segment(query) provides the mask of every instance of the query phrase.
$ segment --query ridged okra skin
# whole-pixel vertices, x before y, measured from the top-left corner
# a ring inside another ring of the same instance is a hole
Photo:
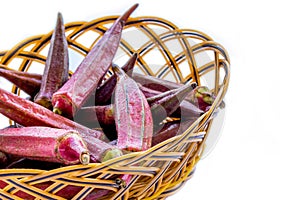
[[[148,103],[146,98],[140,90],[136,82],[127,75],[125,73],[123,70],[116,66],[113,69],[117,76],[118,80],[115,91],[114,98],[114,115],[118,137],[117,146],[121,149],[132,151],[138,151],[147,150],[151,146],[151,142],[153,131],[153,121],[151,112],[150,107]]]
[[[87,149],[86,145],[79,133],[73,130],[69,130],[46,127],[23,127],[21,128],[8,128],[0,130],[0,151],[17,156],[29,158],[44,161],[55,162],[60,163],[65,165],[78,164],[88,164],[90,159],[89,158],[89,153]]]
[[[65,29],[62,14],[58,13],[56,25],[50,41],[50,46],[42,78],[40,89],[37,95],[35,96],[34,101],[39,104],[49,109],[52,109],[52,97],[55,92],[68,80],[69,66],[68,44],[65,33]]]

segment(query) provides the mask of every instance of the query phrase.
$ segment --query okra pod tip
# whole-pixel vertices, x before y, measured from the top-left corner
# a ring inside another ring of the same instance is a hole
[[[63,19],[62,14],[63,13],[59,12],[57,14],[57,24],[63,24]]]
[[[138,7],[139,4],[137,3],[135,4],[126,11],[123,15],[119,17],[119,20],[123,23],[125,23],[134,10]]]
[[[114,64],[113,63],[112,68],[113,72],[117,75],[118,78],[121,76],[125,75],[125,73],[118,65]]]
[[[127,75],[131,77],[132,77],[133,69],[137,60],[138,56],[138,53],[134,52],[127,62],[126,62],[122,68],[124,72],[126,72]]]

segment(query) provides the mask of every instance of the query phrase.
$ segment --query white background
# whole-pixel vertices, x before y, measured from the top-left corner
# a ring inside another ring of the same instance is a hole
[[[261,1],[255,0],[246,2],[234,0],[220,1],[196,1],[188,0],[180,1],[162,0],[124,1],[120,0],[74,1],[17,1],[11,0],[1,4],[0,50],[9,49],[18,42],[29,36],[46,33],[53,28],[56,17],[58,11],[62,12],[65,22],[85,20],[90,20],[107,15],[121,14],[127,8],[136,2],[140,3],[139,8],[134,12],[133,16],[149,15],[162,17],[173,22],[182,28],[192,28],[205,32],[227,49],[231,59],[231,67],[232,71],[229,89],[225,99],[227,104],[225,124],[219,141],[215,149],[204,159],[199,162],[194,177],[175,195],[169,198],[173,200],[194,199],[216,200],[221,199],[241,200],[254,199],[299,199],[300,169],[299,158],[300,148],[299,141],[300,137],[299,124],[299,72],[300,18],[299,7],[296,1]]]

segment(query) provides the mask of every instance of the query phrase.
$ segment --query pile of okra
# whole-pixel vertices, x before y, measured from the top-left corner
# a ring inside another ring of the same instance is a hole
[[[27,94],[29,98],[21,97],[0,87],[0,113],[13,121],[14,125],[0,130],[0,168],[54,168],[62,166],[95,162],[104,162],[131,152],[144,151],[170,138],[181,134],[198,118],[209,109],[215,98],[209,89],[204,86],[199,86],[195,83],[184,84],[172,82],[151,76],[140,74],[135,71],[136,62],[139,58],[138,53],[133,53],[126,63],[121,66],[114,64],[113,60],[122,36],[122,31],[131,13],[137,8],[137,3],[118,18],[114,22],[92,48],[76,69],[73,74],[69,76],[69,63],[68,46],[62,14],[59,12],[52,36],[43,74],[33,73],[13,70],[5,66],[0,66],[0,76],[6,79]],[[112,70],[113,74],[109,76],[107,72]]]

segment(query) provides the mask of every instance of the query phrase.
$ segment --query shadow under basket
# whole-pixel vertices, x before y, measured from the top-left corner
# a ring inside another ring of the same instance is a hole
[[[196,165],[205,150],[205,143],[210,132],[211,126],[226,93],[228,87],[230,71],[230,63],[228,54],[224,48],[210,37],[202,32],[190,29],[181,29],[169,21],[156,17],[138,17],[129,19],[124,29],[121,42],[117,53],[113,61],[120,66],[126,62],[135,51],[139,56],[134,70],[138,73],[146,74],[168,80],[185,84],[195,82],[199,85],[205,85],[215,94],[216,98],[211,108],[200,117],[181,135],[174,137],[159,144],[146,151],[133,153],[101,163],[93,163],[86,165],[76,165],[56,168],[51,170],[29,169],[0,169],[0,199],[97,199],[97,195],[105,193],[100,199],[164,199],[173,194],[192,176]],[[1,64],[16,70],[42,73],[46,58],[52,33],[52,31],[47,34],[33,36],[21,42],[9,50],[0,52]],[[74,22],[66,24],[65,28],[69,46],[70,60],[70,73],[75,70],[78,65],[91,48],[118,16],[107,16],[87,22]],[[131,181],[126,184],[120,179],[120,175],[132,175]],[[12,85],[8,85],[17,95],[24,95],[18,88]],[[205,137],[196,137],[203,134]]]

